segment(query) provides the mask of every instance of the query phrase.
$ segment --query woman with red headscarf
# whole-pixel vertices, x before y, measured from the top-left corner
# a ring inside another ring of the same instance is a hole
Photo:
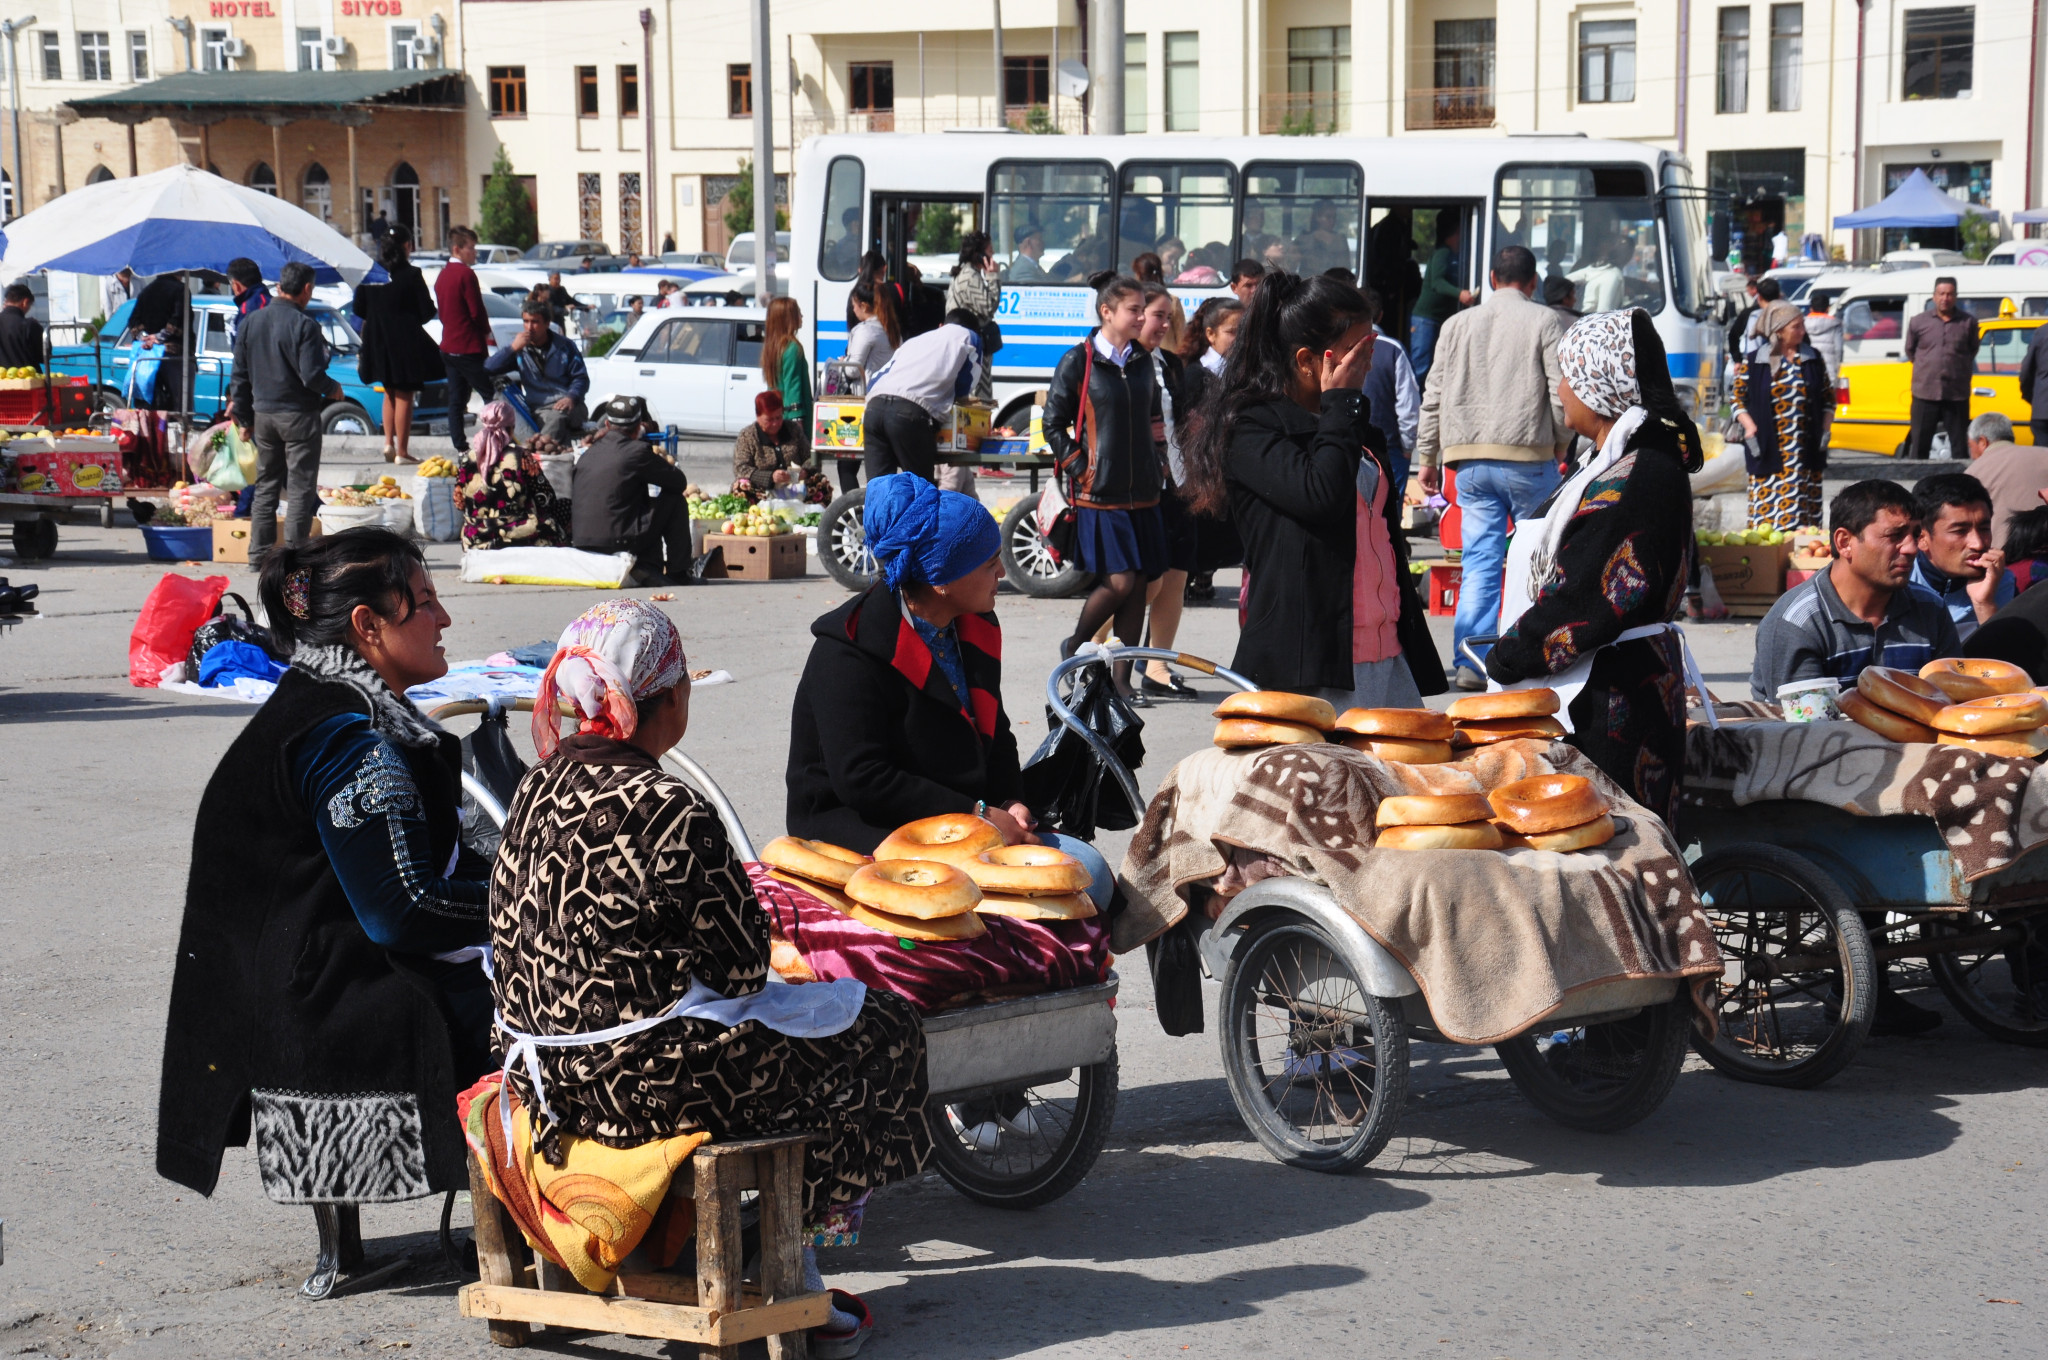
[[[681,640],[668,616],[652,605],[621,597],[593,607],[565,629],[536,699],[532,733],[542,759],[523,779],[508,816],[490,888],[498,1053],[541,1155],[561,1165],[565,1136],[622,1148],[701,1129],[720,1141],[807,1132],[804,1209],[815,1240],[844,1243],[872,1189],[917,1172],[930,1152],[924,1038],[909,1002],[849,981],[790,986],[769,975],[769,924],[718,816],[689,785],[664,770],[659,760],[688,727],[690,686]],[[557,701],[568,700],[580,718],[572,735],[558,733]]]
[[[831,499],[830,483],[821,475],[802,466],[808,448],[797,421],[788,414],[782,395],[766,389],[755,395],[756,419],[740,432],[733,449],[734,492],[756,502],[781,487],[796,486],[804,490],[806,500],[823,505]]]

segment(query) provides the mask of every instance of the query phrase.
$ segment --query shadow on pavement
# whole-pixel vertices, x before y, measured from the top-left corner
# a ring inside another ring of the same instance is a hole
[[[165,718],[186,714],[205,716],[246,715],[255,711],[255,705],[233,702],[194,700],[170,705],[163,698],[89,691],[13,690],[0,692],[0,723],[62,722]]]

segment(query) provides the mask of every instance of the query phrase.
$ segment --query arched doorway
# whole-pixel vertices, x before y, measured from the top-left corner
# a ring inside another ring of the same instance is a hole
[[[115,176],[112,171],[103,165],[97,165],[89,172],[84,183],[91,185],[113,180]]]
[[[266,162],[258,161],[248,171],[248,187],[275,197],[279,196],[276,172]]]
[[[391,223],[406,228],[415,246],[422,244],[420,233],[420,181],[417,173],[408,162],[400,162],[393,168],[389,189],[390,195],[389,210]]]
[[[316,162],[308,166],[302,178],[302,208],[323,222],[331,225],[333,221],[333,209],[332,188],[329,175],[322,165]]]

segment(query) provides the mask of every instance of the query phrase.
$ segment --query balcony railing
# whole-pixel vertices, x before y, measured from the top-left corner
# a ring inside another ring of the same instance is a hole
[[[936,132],[958,128],[995,128],[994,102],[982,100],[980,115],[954,112],[956,102],[948,98],[946,115],[934,113],[921,118],[914,103],[901,103],[890,112],[822,113],[799,112],[793,121],[796,140],[829,133],[904,132]],[[1035,131],[1033,124],[1069,134],[1082,132],[1082,114],[1076,100],[1062,99],[1056,116],[1038,105],[1038,118],[1033,120],[1033,108],[1006,108],[1007,124],[1021,131]]]
[[[1349,131],[1351,122],[1349,94],[1325,92],[1321,93],[1267,93],[1261,97],[1260,131],[1265,134],[1324,135]]]
[[[1485,128],[1495,125],[1494,91],[1489,87],[1459,87],[1440,89],[1417,89],[1408,91],[1406,105],[1406,127],[1411,130],[1459,128]]]

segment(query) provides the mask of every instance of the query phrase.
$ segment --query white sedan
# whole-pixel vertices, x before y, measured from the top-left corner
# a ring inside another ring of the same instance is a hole
[[[754,396],[766,388],[760,365],[766,314],[759,308],[690,308],[649,311],[624,335],[608,355],[588,361],[592,407],[607,396],[625,394],[644,397],[655,421],[689,434],[735,436],[754,418]]]

